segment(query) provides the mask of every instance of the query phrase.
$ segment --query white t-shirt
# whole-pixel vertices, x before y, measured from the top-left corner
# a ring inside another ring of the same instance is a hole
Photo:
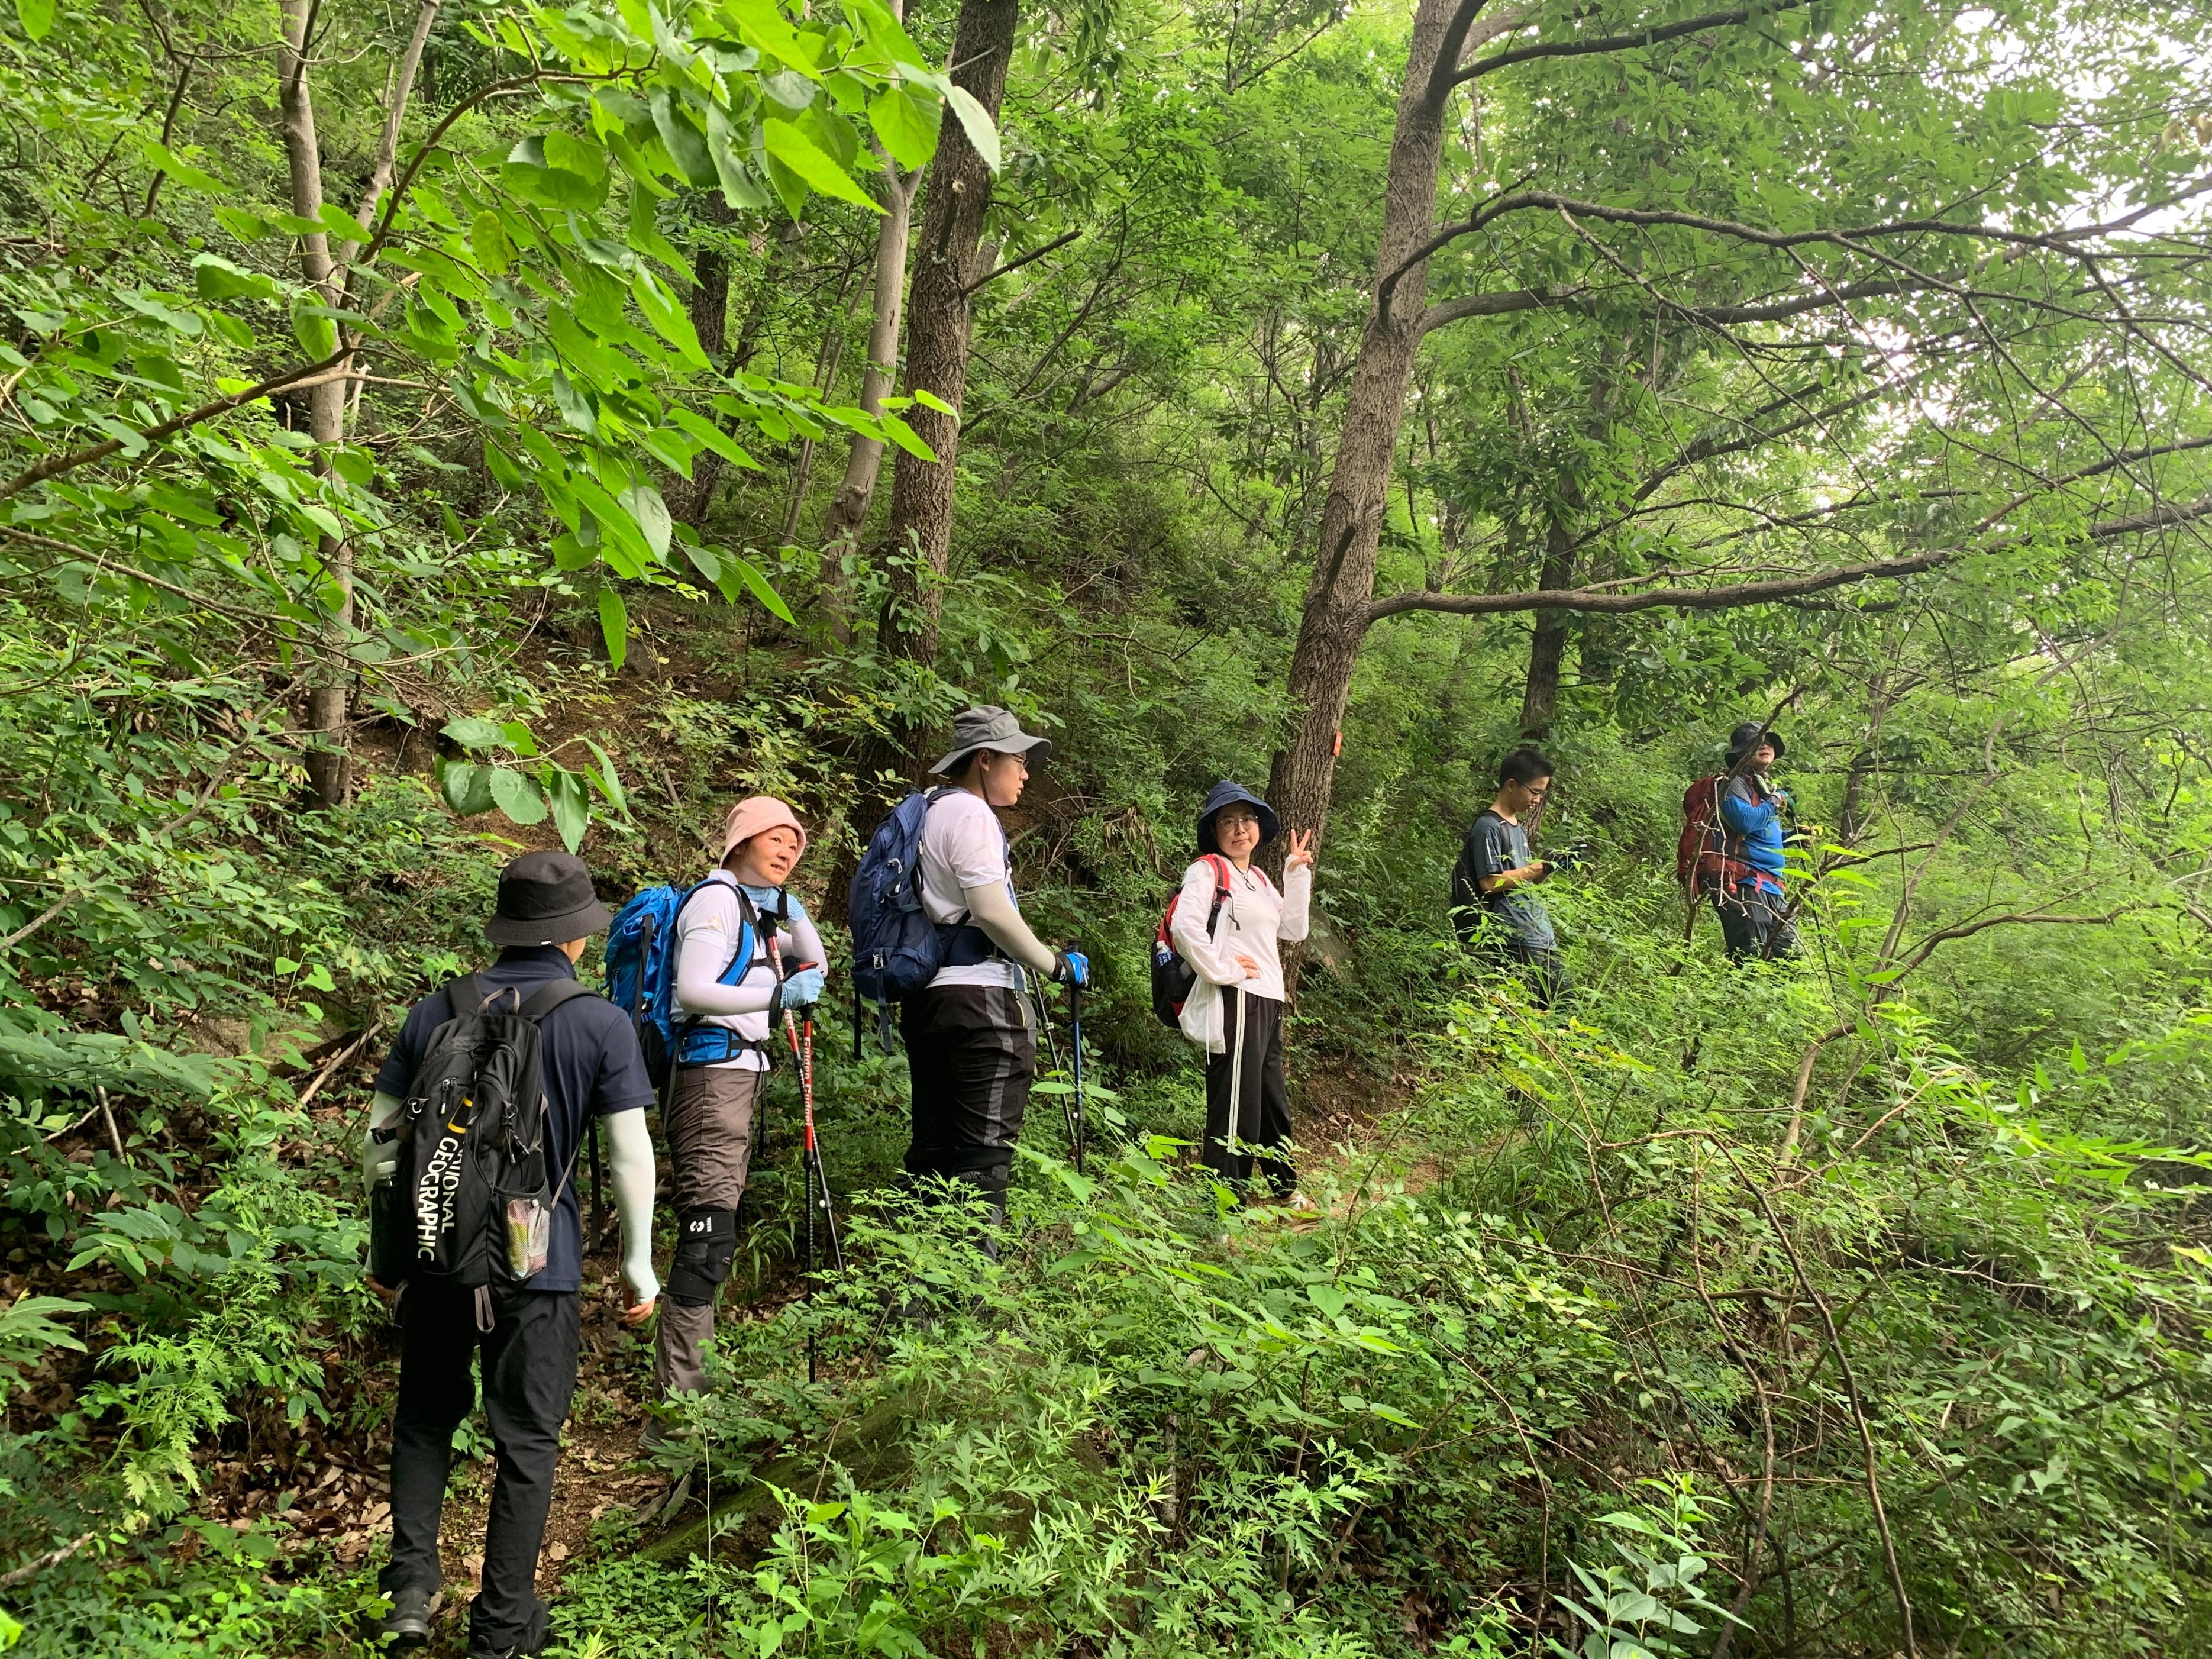
[[[994,810],[979,796],[965,789],[951,788],[928,806],[920,842],[919,858],[923,908],[932,921],[945,925],[966,921],[969,912],[963,890],[1003,882],[1013,897],[1006,837]],[[1026,986],[1023,969],[1016,963],[995,957],[984,963],[940,969],[930,982],[932,988],[948,986],[1005,986],[1021,992]]]

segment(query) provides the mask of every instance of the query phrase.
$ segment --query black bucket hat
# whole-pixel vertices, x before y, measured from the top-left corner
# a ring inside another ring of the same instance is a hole
[[[1255,808],[1259,821],[1261,846],[1265,844],[1279,832],[1279,817],[1261,798],[1231,781],[1222,780],[1211,789],[1196,824],[1196,842],[1200,854],[1220,852],[1214,831],[1214,820],[1222,811],[1233,805],[1243,804]]]
[[[1779,732],[1755,720],[1739,724],[1731,733],[1726,759],[1732,769],[1763,741],[1772,747],[1777,761],[1786,754],[1786,745]]]
[[[513,860],[500,875],[495,913],[483,927],[486,939],[495,945],[524,946],[561,944],[600,933],[609,927],[612,915],[597,898],[588,866],[577,856],[558,850],[528,853]]]
[[[928,770],[933,775],[947,775],[974,751],[984,749],[1011,754],[1028,753],[1039,764],[1048,756],[1053,746],[1050,739],[1022,732],[1016,716],[1002,708],[985,705],[969,708],[955,716],[951,750]]]

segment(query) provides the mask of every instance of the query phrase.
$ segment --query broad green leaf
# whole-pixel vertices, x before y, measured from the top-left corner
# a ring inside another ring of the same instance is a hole
[[[795,623],[795,617],[761,571],[748,560],[736,554],[726,553],[720,556],[721,562],[727,567],[734,568],[739,578],[759,602],[774,615],[787,623]]]
[[[814,79],[820,79],[822,73],[811,50],[772,0],[722,0],[720,9],[746,42],[765,54]]]
[[[884,210],[857,185],[839,164],[796,126],[786,121],[769,119],[763,124],[763,145],[768,154],[789,169],[815,191],[866,207],[877,214]]]
[[[611,586],[601,586],[598,598],[598,609],[611,665],[615,672],[620,673],[626,658],[627,644],[627,611],[620,594]]]
[[[26,34],[33,41],[42,41],[52,29],[56,15],[55,0],[15,0],[19,21]]]
[[[270,277],[242,269],[215,254],[204,252],[195,256],[192,264],[195,286],[202,299],[216,303],[243,297],[267,301],[280,297],[277,284]]]
[[[641,266],[633,274],[632,290],[640,309],[657,332],[674,348],[688,364],[702,370],[711,367],[685,307],[647,270]]]
[[[550,804],[554,823],[566,848],[573,854],[577,851],[589,826],[590,812],[588,790],[583,776],[556,767],[550,775]]]
[[[676,423],[705,447],[734,465],[750,470],[764,470],[718,425],[689,410],[678,408],[670,410],[670,416]]]
[[[655,556],[665,559],[668,554],[672,531],[672,519],[662,496],[652,483],[641,481],[626,489],[617,499],[628,514]]]
[[[626,797],[617,768],[611,757],[595,740],[586,738],[586,743],[599,763],[599,771],[597,781],[608,799],[620,812],[628,813]]]
[[[993,174],[1000,171],[1002,165],[1000,137],[995,122],[973,94],[952,82],[945,82],[945,92],[970,143]]]
[[[463,716],[448,722],[442,729],[443,734],[465,749],[478,750],[506,745],[507,735],[500,724],[478,716]]]
[[[869,123],[889,155],[902,167],[912,170],[926,164],[935,151],[943,106],[918,97],[906,87],[896,84],[879,94],[869,105]]]
[[[655,258],[688,281],[692,281],[689,260],[663,235],[657,223],[654,200],[646,191],[633,191],[626,240],[633,250]],[[714,183],[711,175],[707,183]]]
[[[655,129],[679,173],[694,186],[708,188],[720,181],[715,161],[709,152],[708,139],[667,88],[655,88],[648,100]]]
[[[711,105],[708,107],[708,140],[709,153],[726,203],[734,210],[764,209],[770,204],[770,197],[752,177],[743,161],[736,134],[719,106]]]
[[[465,760],[443,760],[439,763],[438,773],[441,792],[449,807],[459,817],[475,817],[490,810],[494,804],[491,779],[497,768],[473,763]]]
[[[536,780],[507,768],[489,768],[491,794],[501,811],[517,825],[528,826],[543,821],[547,814],[547,803]]]

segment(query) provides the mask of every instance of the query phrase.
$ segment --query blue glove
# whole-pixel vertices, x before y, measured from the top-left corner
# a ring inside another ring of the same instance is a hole
[[[1088,986],[1090,966],[1087,955],[1074,951],[1060,952],[1058,965],[1053,978],[1058,982],[1067,982],[1078,988]]]
[[[781,1001],[785,1007],[797,1008],[810,1006],[819,1000],[824,988],[824,969],[819,966],[811,966],[791,973],[783,982]]]

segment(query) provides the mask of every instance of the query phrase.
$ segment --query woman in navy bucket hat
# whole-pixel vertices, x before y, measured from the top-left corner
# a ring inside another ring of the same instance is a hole
[[[1297,1202],[1295,1170],[1287,1158],[1292,1129],[1283,1055],[1282,1018],[1286,993],[1279,944],[1307,936],[1314,866],[1310,835],[1292,832],[1281,892],[1252,861],[1257,850],[1280,833],[1279,817],[1263,799],[1225,779],[1211,790],[1196,823],[1197,859],[1186,872],[1170,931],[1174,945],[1198,977],[1180,1015],[1182,1030],[1207,1051],[1207,1114],[1200,1161],[1239,1188],[1250,1180],[1255,1159],[1247,1146],[1279,1150],[1255,1160],[1279,1200]]]

